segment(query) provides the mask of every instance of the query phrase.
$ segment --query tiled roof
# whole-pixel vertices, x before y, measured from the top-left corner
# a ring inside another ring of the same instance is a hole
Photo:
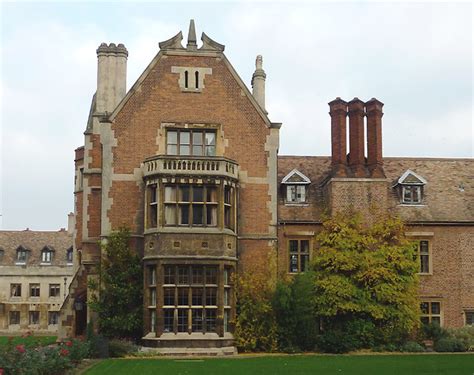
[[[474,222],[474,159],[408,158],[389,157],[384,159],[384,168],[388,181],[387,187],[390,191],[389,198],[389,204],[405,221],[424,222]],[[326,198],[324,192],[324,182],[329,177],[330,165],[331,161],[330,157],[296,156],[278,156],[279,220],[290,221],[320,221],[326,205]],[[424,187],[423,204],[414,206],[401,205],[397,187],[393,187],[408,168],[425,179],[427,183]],[[291,206],[284,204],[285,191],[281,183],[282,178],[295,168],[307,176],[311,181],[307,198],[307,204]]]
[[[46,246],[54,251],[52,265],[62,265],[66,264],[66,253],[68,249],[72,247],[73,243],[72,235],[65,230],[53,231],[40,231],[24,230],[22,231],[0,231],[0,249],[4,251],[3,258],[0,265],[13,265],[15,260],[17,248],[21,246],[29,251],[28,261],[28,265],[38,265],[41,261],[41,251]]]

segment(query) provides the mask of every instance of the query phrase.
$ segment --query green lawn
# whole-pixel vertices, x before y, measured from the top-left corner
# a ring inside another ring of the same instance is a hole
[[[28,347],[43,346],[56,343],[57,336],[27,336],[29,337],[14,336],[12,341],[13,345],[17,345],[22,344]],[[0,336],[0,348],[6,346],[8,342],[9,338],[8,336]]]
[[[354,356],[344,355],[325,356],[311,355],[273,356],[247,358],[243,357],[218,359],[180,359],[176,360],[168,359],[110,359],[102,361],[87,371],[86,375],[99,374],[103,375],[138,374],[142,375],[153,374],[182,374],[190,375],[197,374],[210,375],[214,374],[227,375],[255,374],[260,375],[268,374],[273,375],[283,374],[288,375],[306,374],[323,375],[339,375],[343,374],[358,375],[430,375],[434,374],[457,375],[474,375],[474,354],[435,355],[358,355]]]

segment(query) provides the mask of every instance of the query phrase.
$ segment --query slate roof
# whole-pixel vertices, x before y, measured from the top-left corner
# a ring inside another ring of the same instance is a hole
[[[474,222],[474,159],[415,158],[393,157],[384,158],[384,170],[388,180],[387,188],[389,189],[389,206],[395,210],[404,220],[411,222]],[[326,197],[324,193],[324,182],[329,176],[331,157],[297,156],[278,156],[279,216],[279,221],[320,221],[326,206]],[[282,178],[295,168],[307,176],[311,181],[307,197],[307,204],[291,205],[285,205],[284,200],[285,195],[284,188],[281,184]],[[398,179],[409,169],[425,179],[427,183],[424,187],[423,201],[421,205],[401,205],[397,186]]]
[[[41,251],[46,246],[54,251],[52,265],[66,265],[66,256],[67,250],[73,246],[73,241],[72,234],[69,234],[65,229],[57,231],[34,231],[30,230],[16,231],[0,231],[0,250],[3,250],[3,259],[0,260],[0,266],[15,265],[16,253],[17,248],[21,246],[29,251],[27,265],[39,265],[41,261]]]

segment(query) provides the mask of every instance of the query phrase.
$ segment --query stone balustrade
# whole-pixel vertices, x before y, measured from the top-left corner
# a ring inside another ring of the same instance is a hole
[[[144,165],[144,176],[146,177],[156,175],[191,175],[232,177],[230,178],[238,179],[238,164],[234,161],[226,158],[220,157],[173,156],[169,155],[158,155],[145,160]]]

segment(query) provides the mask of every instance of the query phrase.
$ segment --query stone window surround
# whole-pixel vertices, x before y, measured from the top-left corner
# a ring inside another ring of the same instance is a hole
[[[428,318],[430,324],[431,323],[433,322],[433,318],[439,318],[440,326],[443,327],[444,313],[444,308],[441,299],[433,298],[425,298],[421,297],[420,300],[420,319],[424,318]],[[439,304],[439,314],[436,314],[432,313],[432,304]],[[425,303],[429,304],[428,305],[428,311],[427,313],[423,313],[421,309],[421,305]]]
[[[466,325],[470,325],[474,326],[474,308],[472,309],[464,309],[463,313],[464,317],[464,324]]]
[[[433,275],[433,250],[432,248],[434,232],[408,232],[404,234],[417,243],[417,255],[419,270],[421,271],[421,263],[420,244],[422,240],[428,242],[428,266],[429,272],[418,272],[419,276],[429,276]]]
[[[307,206],[308,194],[307,195],[309,184],[310,186],[311,180],[297,169],[293,169],[282,179],[281,184],[286,187],[285,190],[284,199],[285,205],[290,206]],[[291,181],[293,176],[299,177],[300,181]]]

